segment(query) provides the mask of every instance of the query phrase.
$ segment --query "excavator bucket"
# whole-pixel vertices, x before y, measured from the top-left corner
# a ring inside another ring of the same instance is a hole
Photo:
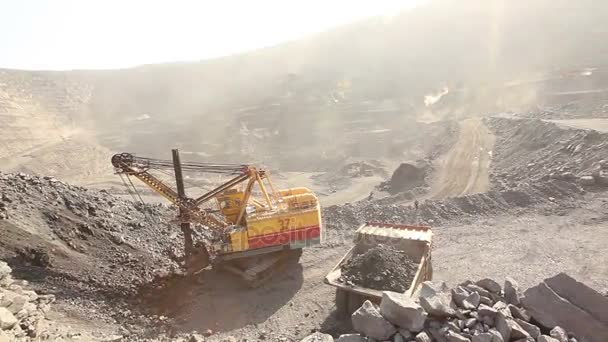
[[[185,264],[186,270],[189,275],[195,274],[199,272],[210,265],[210,257],[208,251],[204,245],[200,245],[193,249],[189,257],[185,260]]]

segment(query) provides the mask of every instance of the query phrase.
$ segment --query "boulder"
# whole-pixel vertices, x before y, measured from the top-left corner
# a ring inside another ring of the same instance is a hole
[[[531,317],[530,316],[525,309],[516,306],[509,303],[508,308],[510,311],[512,317],[523,320],[524,321],[529,322]]]
[[[438,285],[428,282],[424,282],[420,292],[419,303],[429,315],[432,315],[438,317],[451,317],[456,316],[455,303],[453,303],[451,294],[445,283]]]
[[[394,325],[384,318],[370,301],[366,300],[360,308],[352,314],[351,319],[354,330],[364,335],[375,339],[381,341],[387,340],[391,336],[397,331]]]
[[[466,289],[471,292],[478,292],[482,297],[486,297],[490,298],[490,292],[487,290],[477,285],[473,284],[469,284],[465,286]]]
[[[473,292],[467,297],[463,300],[462,306],[463,308],[467,309],[476,310],[480,303],[480,297],[481,297],[478,292]]]
[[[401,336],[407,341],[413,340],[415,338],[415,334],[406,329],[400,328],[398,328],[398,334]]]
[[[608,341],[608,326],[600,320],[601,318],[597,318],[590,314],[591,309],[586,308],[584,310],[565,299],[561,297],[547,285],[548,284],[544,282],[536,286],[526,290],[522,299],[522,304],[536,321],[546,327],[551,327],[560,326],[573,333],[577,336],[590,342],[603,342]],[[579,300],[580,292],[576,297],[569,289],[568,293]],[[575,288],[581,288],[579,285]],[[563,288],[561,292],[565,292]]]
[[[6,262],[2,261],[0,261],[0,279],[3,279],[11,274],[12,270],[11,269]]]
[[[500,294],[502,290],[500,284],[493,280],[488,278],[487,278],[479,280],[475,284],[491,293],[497,294]]]
[[[471,293],[468,291],[462,286],[457,286],[451,290],[452,298],[457,305],[461,307],[463,307],[463,302]]]
[[[7,307],[10,312],[11,310],[11,313],[15,314],[23,309],[24,307],[28,302],[28,298],[24,296],[20,295],[15,295],[12,299],[12,301],[11,305]]]
[[[539,327],[536,326],[518,318],[514,319],[519,325],[522,328],[533,338],[536,339],[541,335],[541,331]]]
[[[550,336],[556,339],[560,342],[568,342],[568,336],[566,331],[562,328],[558,326],[555,326],[550,332]]]
[[[450,330],[447,334],[447,338],[448,342],[470,342],[472,341],[468,338],[456,332]]]
[[[556,294],[575,305],[582,308],[601,322],[608,326],[608,298],[564,273],[561,273],[553,277],[546,279],[545,282]]]
[[[505,341],[510,341],[511,337],[512,329],[511,323],[510,325],[509,320],[502,312],[498,312],[495,319],[495,323],[497,331],[499,332],[504,342]]]
[[[404,328],[412,332],[418,332],[423,329],[427,314],[421,306],[415,303],[413,299],[403,294],[389,291],[385,291],[382,295],[382,299],[380,305],[380,314],[390,322],[399,327]]]
[[[552,337],[545,335],[541,335],[537,340],[537,342],[559,342],[558,340]]]
[[[488,329],[488,333],[490,333],[493,337],[492,342],[508,342],[508,340],[504,340],[501,334],[498,330],[494,329]]]
[[[504,287],[504,297],[507,303],[517,306],[521,305],[520,300],[521,294],[520,296],[518,284],[516,281],[509,277],[508,276],[505,280]]]
[[[587,185],[587,186],[596,184],[595,183],[595,180],[593,176],[587,175],[585,176],[583,176],[579,177],[579,183],[582,185]]]
[[[416,335],[415,340],[417,342],[432,342],[432,340],[428,333],[424,331]]]
[[[365,337],[358,334],[342,334],[344,335],[340,335],[336,341],[339,342],[367,342],[367,340]]]
[[[10,329],[17,323],[17,319],[16,318],[10,311],[3,307],[0,307],[0,329],[2,330],[6,330]]]
[[[482,334],[475,335],[472,337],[471,342],[493,342],[493,335],[489,333],[480,333]]]
[[[493,318],[496,316],[497,312],[495,309],[484,304],[480,304],[478,307],[478,311],[477,311],[480,316],[487,316]]]
[[[527,331],[527,330],[520,326],[517,322],[512,319],[507,319],[507,322],[511,328],[511,339],[526,339],[526,340],[531,338],[531,336]]]
[[[328,334],[325,334],[320,332],[316,332],[301,340],[301,342],[332,342],[334,341],[332,336]]]

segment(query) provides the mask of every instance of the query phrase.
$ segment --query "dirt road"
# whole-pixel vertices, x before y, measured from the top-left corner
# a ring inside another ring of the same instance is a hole
[[[513,277],[523,289],[535,285],[541,280],[561,272],[565,272],[588,285],[603,293],[608,290],[608,254],[599,252],[606,249],[608,241],[608,232],[605,228],[607,203],[608,199],[603,194],[600,199],[592,200],[565,216],[558,215],[550,216],[531,214],[518,217],[502,216],[480,220],[470,225],[452,226],[434,230],[434,248],[433,252],[434,278],[454,284],[468,279],[472,280],[489,277],[501,282],[507,276]]]
[[[458,141],[442,159],[439,164],[438,171],[435,182],[433,184],[428,198],[437,199],[475,193],[483,192],[487,190],[489,186],[489,175],[488,171],[492,156],[492,150],[496,139],[480,119],[468,119],[460,122],[460,129]]]
[[[287,336],[290,340],[300,339],[309,334],[311,330],[321,328],[327,318],[332,316],[335,289],[322,283],[324,277],[346,251],[348,246],[339,246],[319,246],[306,249],[301,260],[301,265],[285,271],[260,288],[252,289],[245,286],[240,279],[224,272],[209,270],[200,275],[200,283],[194,283],[188,280],[171,287],[169,291],[155,295],[153,306],[162,314],[175,318],[178,323],[178,330],[182,332],[213,330],[212,340],[223,340],[228,336],[234,336],[239,340],[246,339],[250,341],[263,339],[271,341]]]

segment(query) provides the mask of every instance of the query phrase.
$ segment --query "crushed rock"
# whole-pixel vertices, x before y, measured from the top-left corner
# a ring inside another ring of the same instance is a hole
[[[368,288],[379,290],[385,290],[399,292],[405,292],[410,286],[417,271],[418,263],[403,251],[400,251],[391,246],[381,244],[372,248],[361,254],[355,256],[342,266],[342,276],[339,280],[347,284],[352,284]]]

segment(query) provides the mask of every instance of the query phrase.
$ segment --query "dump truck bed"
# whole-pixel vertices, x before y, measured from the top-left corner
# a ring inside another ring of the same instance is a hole
[[[364,253],[369,249],[380,244],[392,246],[396,249],[404,252],[418,263],[417,271],[409,287],[404,293],[410,297],[414,294],[422,282],[432,278],[431,250],[432,231],[430,227],[377,223],[366,223],[358,228],[355,234],[355,246],[348,251],[328,274],[325,279],[325,283],[337,288],[336,304],[339,305],[339,296],[346,293],[356,297],[361,302],[367,298],[377,303],[381,298],[383,291],[355,285],[345,284],[339,280],[342,274],[341,268],[354,256]]]

